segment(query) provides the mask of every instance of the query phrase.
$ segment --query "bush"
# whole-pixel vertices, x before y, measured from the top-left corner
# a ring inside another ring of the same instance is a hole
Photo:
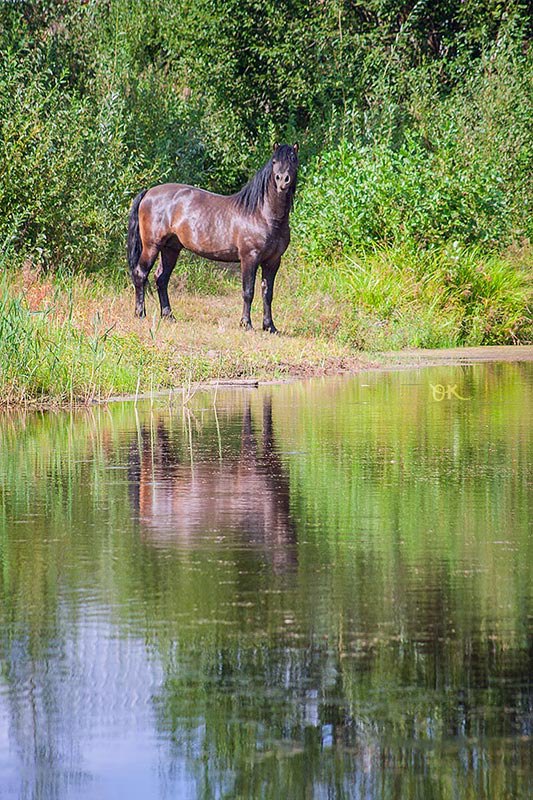
[[[423,247],[455,240],[464,245],[481,245],[490,249],[533,235],[529,178],[533,164],[533,148],[530,95],[530,58],[518,58],[512,49],[493,60],[489,57],[490,71],[484,69],[444,100],[422,106],[413,97],[411,125],[398,137],[374,135],[372,141],[343,141],[335,148],[325,151],[306,171],[304,188],[298,201],[296,219],[300,249],[309,258],[328,258],[338,251],[357,251],[373,247],[376,243],[403,244],[407,242]]]
[[[155,176],[126,145],[124,139],[124,109],[122,99],[112,92],[102,98],[98,106],[90,99],[69,90],[66,78],[54,76],[49,69],[43,67],[38,53],[34,62],[5,54],[0,64],[1,171],[0,180],[1,232],[9,252],[17,252],[20,260],[28,257],[46,267],[70,270],[92,270],[101,268],[123,250],[125,218],[134,186],[141,186]]]

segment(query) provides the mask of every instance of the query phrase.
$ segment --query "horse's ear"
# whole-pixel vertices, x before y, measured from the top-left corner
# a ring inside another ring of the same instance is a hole
[[[293,146],[293,148],[296,154],[297,154],[299,149],[299,145],[298,142],[295,142]]]
[[[275,142],[273,146],[273,152],[275,152],[279,147],[279,143],[277,142]]]

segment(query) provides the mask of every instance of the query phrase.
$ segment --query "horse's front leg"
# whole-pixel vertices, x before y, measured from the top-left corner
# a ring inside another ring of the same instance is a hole
[[[261,282],[263,301],[263,330],[273,333],[277,333],[277,330],[273,322],[271,305],[273,296],[274,281],[280,264],[280,258],[277,261],[269,265],[265,264],[262,265],[262,282]]]
[[[241,322],[241,326],[248,330],[252,329],[251,314],[251,305],[253,300],[254,294],[256,276],[258,265],[257,259],[253,259],[250,257],[241,260],[242,281],[243,307]]]

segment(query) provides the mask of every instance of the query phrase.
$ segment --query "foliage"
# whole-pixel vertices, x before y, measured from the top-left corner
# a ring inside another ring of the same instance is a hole
[[[295,325],[297,332],[328,334],[365,350],[385,350],[406,347],[446,347],[528,343],[533,341],[531,272],[522,266],[519,259],[509,256],[484,254],[479,247],[462,248],[457,243],[437,249],[415,250],[409,245],[379,248],[359,254],[344,254],[291,272],[304,308]]]
[[[122,136],[124,126],[123,107],[120,97],[110,92],[98,107],[91,99],[68,91],[66,77],[56,77],[39,58],[21,63],[13,56],[0,56],[3,62],[0,68],[0,112],[3,122],[2,127],[0,167],[0,204],[3,210],[2,233],[6,247],[12,246],[23,256],[36,263],[63,270],[92,270],[103,267],[123,249],[124,212],[130,196],[130,187],[137,182],[145,182],[151,173],[135,164],[135,154],[125,147]]]
[[[412,243],[420,247],[456,240],[464,244],[479,244],[489,248],[533,237],[530,176],[533,166],[533,137],[531,123],[531,58],[518,57],[512,49],[502,52],[472,75],[443,101],[431,96],[420,97],[420,87],[410,101],[413,123],[403,133],[399,142],[385,130],[368,141],[343,139],[337,147],[326,150],[307,168],[305,187],[298,205],[297,219],[300,247],[309,258],[324,258],[339,250],[359,250],[371,247],[377,242]]]

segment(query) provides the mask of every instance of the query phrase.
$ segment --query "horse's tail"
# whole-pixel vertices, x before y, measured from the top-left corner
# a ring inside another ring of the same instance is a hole
[[[127,246],[127,254],[130,273],[132,273],[138,263],[142,250],[142,242],[139,230],[139,206],[148,189],[144,189],[138,194],[133,201],[130,212],[129,218]]]

